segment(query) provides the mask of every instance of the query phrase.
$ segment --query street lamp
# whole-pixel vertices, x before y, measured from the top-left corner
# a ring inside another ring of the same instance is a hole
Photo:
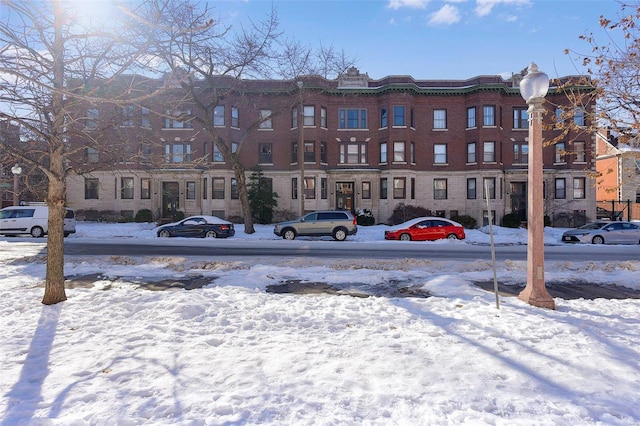
[[[527,283],[525,289],[519,294],[518,298],[534,306],[551,309],[555,309],[555,302],[546,289],[544,277],[544,225],[543,192],[543,160],[542,115],[544,111],[543,103],[549,87],[549,79],[547,75],[539,71],[537,65],[532,62],[528,69],[528,74],[520,81],[520,90],[522,96],[528,105],[529,127],[528,192],[528,213],[527,224],[528,230],[527,253]]]
[[[299,100],[298,127],[299,131],[298,154],[298,161],[300,172],[299,196],[300,204],[300,216],[303,216],[305,211],[305,194],[304,171],[304,125],[303,96],[302,92],[304,84],[303,81],[297,81],[297,86],[299,90]]]
[[[17,163],[11,168],[11,170],[14,176],[13,189],[13,205],[16,206],[19,204],[19,176],[22,172],[22,170],[21,166]]]

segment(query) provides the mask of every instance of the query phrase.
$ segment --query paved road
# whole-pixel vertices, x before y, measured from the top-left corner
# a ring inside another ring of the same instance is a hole
[[[137,242],[132,240],[75,242],[70,240],[65,243],[65,254],[91,256],[100,255],[147,256],[202,256],[218,258],[223,257],[263,257],[267,256],[282,257],[305,257],[341,259],[351,258],[386,259],[416,258],[420,259],[470,261],[478,259],[491,259],[491,247],[486,245],[452,244],[426,244],[411,242],[396,242],[376,243],[321,241],[313,240],[275,241],[258,241],[236,242],[221,240],[191,240],[187,246],[183,239]],[[605,261],[640,260],[640,245],[630,246],[565,245],[545,246],[545,259],[556,261]],[[495,248],[497,260],[527,260],[526,245],[502,245]]]

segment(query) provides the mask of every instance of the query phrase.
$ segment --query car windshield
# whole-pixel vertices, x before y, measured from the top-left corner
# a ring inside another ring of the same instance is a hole
[[[606,223],[597,222],[595,223],[590,223],[582,226],[577,229],[586,230],[594,230],[599,229],[606,225]]]

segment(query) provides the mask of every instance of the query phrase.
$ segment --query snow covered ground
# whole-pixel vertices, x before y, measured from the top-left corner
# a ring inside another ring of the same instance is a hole
[[[68,301],[54,306],[41,305],[45,272],[42,240],[0,237],[0,425],[243,425],[421,425],[425,424],[572,425],[633,425],[640,423],[640,300],[556,300],[556,311],[534,308],[513,297],[501,297],[498,311],[494,295],[471,284],[475,281],[494,279],[490,262],[441,262],[422,260],[339,261],[283,259],[277,261],[192,258],[66,256],[65,275],[97,274],[90,284],[67,289]],[[546,262],[546,278],[561,283],[584,281],[640,288],[640,260],[615,262]],[[428,298],[358,297],[317,294],[302,295],[266,293],[266,286],[290,280],[321,282],[339,286],[372,285],[393,288],[408,282],[433,295]],[[110,224],[78,223],[78,233],[68,241],[97,238],[122,242],[155,238],[152,224]],[[138,282],[191,276],[209,278],[211,283],[197,290],[150,291]],[[504,282],[525,282],[526,263],[519,261],[498,262],[498,279]],[[234,245],[256,239],[286,244],[272,234],[272,226],[258,226],[255,234],[247,236],[239,225],[236,236],[226,241]],[[383,226],[361,227],[353,242],[384,244]],[[526,231],[494,227],[496,243],[526,243]],[[469,230],[467,240],[414,243],[419,244],[489,243],[489,234]],[[545,229],[545,244],[560,244],[561,229]],[[185,238],[179,244],[195,243]]]

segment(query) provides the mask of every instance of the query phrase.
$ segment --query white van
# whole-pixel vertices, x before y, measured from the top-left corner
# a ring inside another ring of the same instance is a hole
[[[0,210],[0,235],[11,235],[30,234],[34,237],[39,238],[47,234],[48,230],[48,207],[45,205],[26,205],[22,206],[11,206]],[[64,220],[64,237],[76,232],[76,223],[75,214],[72,209],[67,208]]]

